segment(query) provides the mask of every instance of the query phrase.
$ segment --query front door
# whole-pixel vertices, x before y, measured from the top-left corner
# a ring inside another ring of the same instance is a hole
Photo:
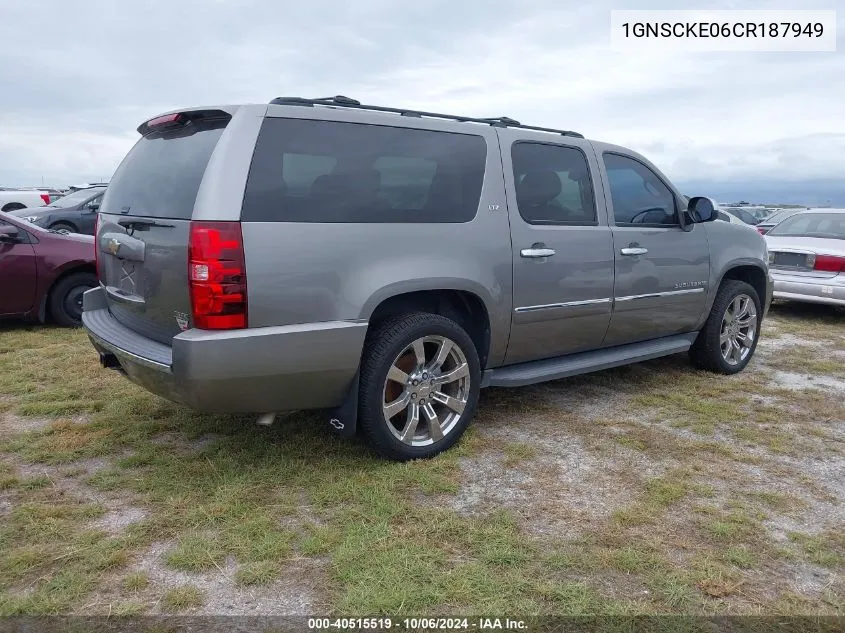
[[[505,362],[509,364],[562,355],[598,347],[605,335],[611,315],[614,260],[611,235],[602,196],[597,194],[596,159],[587,141],[569,137],[550,143],[546,134],[537,141],[518,140],[512,130],[500,130],[513,249],[513,307],[511,332]]]
[[[709,272],[709,245],[704,227],[693,225],[690,230],[684,230],[680,223],[681,201],[659,175],[645,163],[633,157],[605,151],[601,156],[606,171],[605,188],[612,209],[615,273],[613,316],[604,343],[607,347],[693,331],[704,310]]]
[[[33,307],[36,288],[36,261],[34,249],[30,241],[28,233],[12,224],[0,219],[0,235],[4,236],[0,244],[0,315],[17,315],[29,312]]]

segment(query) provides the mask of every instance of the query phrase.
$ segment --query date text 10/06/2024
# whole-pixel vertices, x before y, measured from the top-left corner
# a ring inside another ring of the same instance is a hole
[[[506,630],[527,630],[527,624],[522,620],[503,618],[411,618],[395,619],[380,617],[382,618],[308,618],[308,630],[350,630],[354,631],[369,630],[387,630],[391,629],[415,631],[420,630],[472,630],[483,631]]]

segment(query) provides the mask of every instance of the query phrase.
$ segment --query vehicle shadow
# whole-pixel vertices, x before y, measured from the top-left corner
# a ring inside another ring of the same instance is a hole
[[[0,333],[5,332],[37,331],[39,330],[48,331],[55,330],[57,326],[49,323],[45,324],[37,321],[17,319],[0,319]],[[68,328],[67,331],[74,331],[74,328]]]
[[[774,300],[770,308],[769,316],[799,318],[806,318],[815,319],[832,323],[841,323],[842,316],[845,316],[845,308],[830,305],[791,301],[779,300]]]

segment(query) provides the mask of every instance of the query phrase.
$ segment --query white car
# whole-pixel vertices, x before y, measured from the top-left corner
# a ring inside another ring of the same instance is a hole
[[[774,298],[845,307],[845,209],[814,209],[798,212],[779,223],[765,234],[769,255],[770,272],[774,281]]]
[[[43,206],[51,202],[50,194],[46,191],[36,190],[16,190],[0,188],[0,211],[7,212],[26,208]]]

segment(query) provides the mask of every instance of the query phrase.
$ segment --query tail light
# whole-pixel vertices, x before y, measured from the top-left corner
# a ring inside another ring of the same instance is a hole
[[[155,118],[146,122],[146,126],[150,128],[180,125],[184,120],[184,115],[175,112],[174,114],[166,115]]]
[[[189,282],[194,326],[203,329],[234,329],[247,327],[247,295],[245,262],[241,226],[239,222],[214,222],[192,221],[190,227],[189,252]]]
[[[828,255],[816,255],[815,257],[814,270],[839,273],[845,272],[845,257]]]
[[[45,205],[49,205],[51,200],[50,195],[45,193],[41,194],[40,195],[40,199],[41,198]]]

